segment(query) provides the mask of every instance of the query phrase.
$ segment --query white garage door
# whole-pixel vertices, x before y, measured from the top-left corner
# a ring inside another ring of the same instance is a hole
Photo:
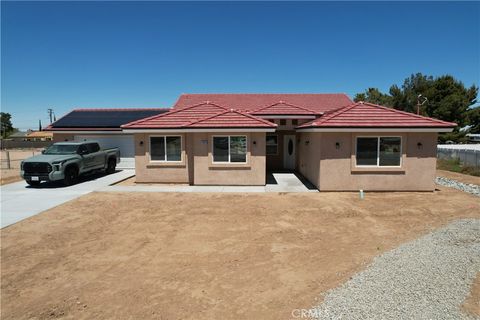
[[[118,166],[118,168],[135,168],[134,151],[134,140],[133,135],[75,135],[73,140],[78,141],[93,140],[98,142],[102,148],[112,148],[117,147],[120,149],[121,161]]]

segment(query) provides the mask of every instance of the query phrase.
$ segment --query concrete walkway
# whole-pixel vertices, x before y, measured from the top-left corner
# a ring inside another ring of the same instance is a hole
[[[267,186],[202,186],[180,185],[145,184],[131,185],[120,185],[106,186],[98,191],[111,192],[226,192],[245,193],[249,192],[253,193],[272,192],[319,192],[316,188],[302,178],[292,173],[272,173],[267,178]]]
[[[37,188],[30,187],[23,181],[0,186],[1,222],[1,228],[5,227],[71,200],[86,194],[103,188],[109,185],[131,177],[135,174],[134,170],[123,170],[110,175],[103,175],[98,174],[85,177],[78,184],[68,187],[64,187],[58,184],[43,184]]]

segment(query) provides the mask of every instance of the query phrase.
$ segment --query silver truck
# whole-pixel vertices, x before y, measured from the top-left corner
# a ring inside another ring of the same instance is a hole
[[[76,183],[80,175],[97,171],[104,170],[109,174],[115,172],[116,165],[120,162],[120,152],[118,148],[105,149],[101,149],[97,141],[84,141],[82,142],[65,142],[55,143],[43,151],[41,155],[37,155],[26,159],[21,163],[21,176],[30,186],[38,186],[43,181],[62,181],[66,185],[71,185]]]

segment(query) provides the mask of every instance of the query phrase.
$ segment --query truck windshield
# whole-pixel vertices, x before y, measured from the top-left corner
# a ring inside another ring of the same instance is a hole
[[[54,144],[45,150],[44,154],[73,154],[77,153],[78,145],[74,145],[60,144],[58,145]]]

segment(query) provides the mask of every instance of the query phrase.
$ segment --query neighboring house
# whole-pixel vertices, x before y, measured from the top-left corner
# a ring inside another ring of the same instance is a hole
[[[94,140],[99,142],[102,148],[119,147],[121,155],[121,162],[118,167],[127,168],[132,168],[135,166],[134,153],[134,147],[133,134],[123,133],[120,126],[129,122],[163,113],[168,111],[168,109],[162,108],[134,108],[130,109],[76,109],[72,111],[56,121],[44,130],[53,132],[53,138],[55,142],[62,141],[75,141]]]
[[[130,122],[122,126],[124,134],[134,135],[135,146],[136,182],[183,183],[198,185],[265,185],[267,171],[284,170],[295,170],[303,175],[321,191],[374,190],[434,191],[437,133],[452,131],[456,124],[442,121],[367,103],[353,103],[345,94],[183,94],[169,112]]]
[[[26,141],[52,141],[53,139],[53,134],[52,132],[42,131],[32,131],[26,135]]]
[[[18,131],[14,133],[13,133],[6,138],[13,141],[27,141],[27,135],[33,131],[29,130],[27,131]]]

